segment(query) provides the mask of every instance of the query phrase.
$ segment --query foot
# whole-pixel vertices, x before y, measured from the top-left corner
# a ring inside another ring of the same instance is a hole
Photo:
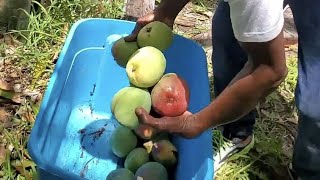
[[[252,135],[242,139],[238,138],[234,138],[228,139],[223,136],[221,131],[219,130],[214,130],[213,133],[213,142],[214,154],[213,158],[214,162],[214,172],[215,174],[226,161],[229,158],[236,153],[247,154],[254,144],[254,135]]]

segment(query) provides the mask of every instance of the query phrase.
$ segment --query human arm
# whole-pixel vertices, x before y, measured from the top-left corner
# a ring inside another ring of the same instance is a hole
[[[262,98],[264,98],[277,88],[284,79],[287,73],[284,51],[283,44],[283,36],[281,32],[276,38],[268,42],[258,43],[242,43],[243,49],[247,51],[250,56],[249,63],[242,71],[243,75],[239,74],[211,104],[199,112],[189,117],[202,124],[201,127],[200,132],[210,127],[225,124],[239,119],[251,111]]]
[[[153,21],[160,21],[166,23],[169,27],[173,28],[174,21],[177,15],[190,0],[162,0],[158,7],[153,10],[153,11],[148,13],[144,16],[139,18],[136,23],[136,25],[131,34],[126,37],[125,38],[126,41],[134,41],[142,27],[143,27],[147,24]]]
[[[260,43],[242,43],[243,48],[250,54],[250,59],[247,64],[230,83],[221,94],[206,107],[200,111],[194,114],[187,112],[181,116],[177,117],[167,117],[160,119],[154,118],[150,116],[143,110],[138,109],[137,113],[142,122],[152,126],[162,131],[167,131],[171,133],[178,133],[183,135],[186,137],[194,137],[209,128],[235,121],[245,115],[254,108],[259,101],[264,98],[277,88],[284,79],[287,72],[284,53],[282,32],[276,38],[268,42]]]
[[[183,8],[190,0],[162,0],[158,7],[156,8],[158,9],[166,16],[169,18],[173,19],[177,18],[176,17]]]
[[[156,119],[144,113],[138,109],[137,113],[140,117],[141,121],[163,131],[168,131],[172,133],[179,133],[187,137],[193,137],[199,134],[209,128],[235,121],[242,117],[254,108],[258,102],[270,93],[282,82],[286,75],[286,67],[284,51],[282,28],[283,22],[280,7],[277,11],[279,17],[271,16],[275,18],[265,22],[263,18],[257,18],[256,15],[268,17],[273,12],[269,9],[265,10],[254,7],[250,7],[246,10],[251,13],[249,17],[241,16],[244,11],[240,9],[232,9],[232,7],[238,7],[245,6],[245,4],[231,4],[231,14],[235,35],[243,49],[247,52],[249,58],[247,63],[241,71],[236,76],[219,96],[209,105],[200,111],[194,114],[187,112],[183,115],[178,117],[165,117],[160,119]],[[258,5],[270,5],[268,0],[261,0]],[[248,0],[236,2],[243,3]],[[256,26],[250,25],[250,22]]]

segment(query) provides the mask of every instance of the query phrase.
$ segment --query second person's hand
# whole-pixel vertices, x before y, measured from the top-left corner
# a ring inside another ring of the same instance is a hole
[[[163,22],[168,25],[171,29],[173,28],[174,18],[171,18],[164,13],[162,9],[158,8],[157,7],[154,11],[150,12],[144,16],[139,18],[136,23],[136,25],[134,29],[131,34],[125,37],[124,40],[129,42],[132,41],[136,40],[138,34],[141,29],[146,25],[151,22],[155,21],[159,21]]]

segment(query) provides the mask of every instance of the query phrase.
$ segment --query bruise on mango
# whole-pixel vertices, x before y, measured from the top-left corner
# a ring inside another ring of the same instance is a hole
[[[163,139],[154,143],[152,147],[151,153],[154,160],[160,163],[166,167],[170,167],[175,165],[177,161],[177,156],[176,158],[177,150],[176,148],[169,140]]]

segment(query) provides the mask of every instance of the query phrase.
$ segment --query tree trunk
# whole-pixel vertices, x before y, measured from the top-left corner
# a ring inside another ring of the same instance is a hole
[[[28,24],[28,15],[26,15],[30,12],[31,4],[31,0],[0,0],[0,33],[3,33],[8,31],[9,30],[17,30],[26,29]]]
[[[155,9],[155,0],[126,0],[125,13],[125,19],[132,21],[136,21],[139,17],[141,17]]]

